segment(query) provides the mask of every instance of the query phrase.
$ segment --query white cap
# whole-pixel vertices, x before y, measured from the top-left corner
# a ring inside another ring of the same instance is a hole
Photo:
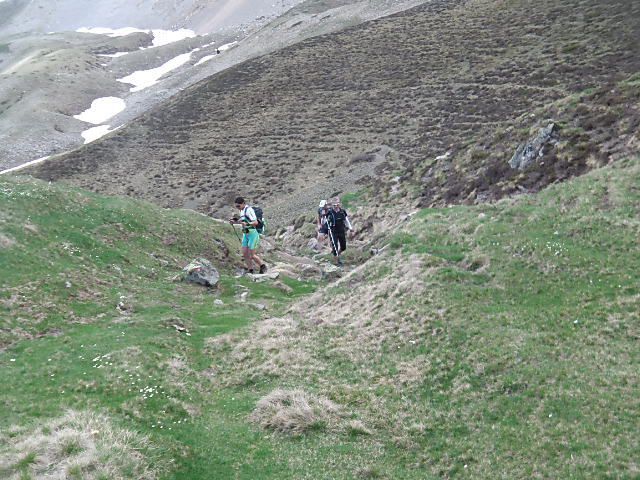
[[[325,201],[327,200],[321,200],[319,204],[320,209],[321,208],[325,207],[327,202]]]

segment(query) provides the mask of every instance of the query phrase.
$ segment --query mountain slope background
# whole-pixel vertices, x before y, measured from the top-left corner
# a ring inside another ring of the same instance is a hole
[[[0,5],[0,68],[0,172],[26,163],[73,149],[123,125],[192,84],[247,59],[256,57],[313,36],[335,31],[414,6],[425,0],[357,0],[250,2],[233,0],[210,2],[163,2],[147,1],[131,3],[94,2],[91,9],[71,0],[60,2],[25,2],[18,0],[4,0]],[[126,103],[125,109],[109,118],[92,124],[74,117],[89,108],[95,99],[115,96]],[[159,68],[163,70],[157,83],[141,88],[120,81],[135,73],[147,77]]]
[[[220,212],[239,191],[255,201],[276,206],[276,215],[289,220],[293,214],[282,201],[283,195],[311,208],[311,195],[320,197],[354,188],[381,163],[390,174],[396,166],[402,177],[449,151],[460,151],[474,141],[483,148],[486,136],[502,130],[502,149],[514,151],[526,132],[507,130],[525,114],[532,115],[525,131],[536,126],[553,102],[622,80],[638,71],[639,6],[633,1],[542,2],[535,7],[524,1],[503,2],[489,1],[437,1],[334,34],[318,37],[231,68],[198,84],[105,139],[29,170],[42,179],[63,180],[107,193],[125,194],[149,199],[165,206],[182,206]],[[638,119],[629,122],[627,136],[637,135]],[[637,117],[637,100],[625,101]],[[379,155],[367,155],[383,148],[387,162],[382,162]],[[481,165],[493,151],[479,152]],[[557,179],[552,175],[539,183],[538,188]]]
[[[640,161],[638,150],[640,75],[637,63],[638,7],[632,2],[543,2],[474,0],[434,3],[302,43],[237,66],[205,80],[103,140],[29,170],[51,183],[27,176],[0,175],[0,379],[7,393],[0,401],[0,476],[10,478],[78,478],[245,479],[636,478],[638,474],[639,351]],[[236,274],[238,241],[230,226],[190,210],[161,208],[172,205],[224,214],[231,195],[246,192],[260,199],[281,230],[265,239],[264,255],[280,279],[260,283]],[[340,191],[359,232],[345,255],[347,269],[328,269],[329,253],[304,258],[318,199]],[[209,290],[176,281],[182,267],[197,255],[213,259],[222,274],[219,289]],[[522,171],[508,166],[513,152],[553,123],[555,139]],[[126,195],[102,195],[73,184]],[[245,165],[259,167],[257,176],[245,175]]]

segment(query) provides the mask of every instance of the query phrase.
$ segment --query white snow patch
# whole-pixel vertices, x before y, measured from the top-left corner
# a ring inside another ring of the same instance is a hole
[[[91,107],[80,114],[73,117],[79,120],[96,125],[100,125],[121,112],[126,108],[126,102],[120,98],[114,97],[103,97],[97,99],[92,102]]]
[[[218,50],[222,52],[234,46],[239,43],[236,41],[230,43],[222,45],[223,46],[218,47]]]
[[[152,32],[154,37],[153,42],[153,46],[156,47],[164,45],[182,40],[186,38],[192,38],[196,36],[196,33],[192,30],[186,29],[182,29],[175,31],[162,30],[158,30],[154,29]]]
[[[40,163],[50,158],[50,156],[47,156],[31,161],[28,162],[19,166],[8,169],[1,171],[0,170],[0,175],[9,173],[20,170],[27,167]]]
[[[85,141],[84,140],[84,144],[90,143],[102,137],[107,134],[117,130],[122,126],[116,128],[112,130],[110,129],[110,125],[102,125],[100,126],[94,127],[82,132],[81,135]]]
[[[132,27],[128,27],[116,29],[101,27],[95,27],[91,28],[83,27],[76,30],[79,33],[85,33],[106,35],[112,37],[119,37],[128,35],[134,33],[149,33],[153,35],[152,47],[156,47],[165,45],[182,40],[186,38],[192,38],[196,36],[196,34],[193,30],[185,29],[180,29],[175,31],[158,29],[141,29]]]
[[[203,57],[194,65],[196,66],[200,65],[214,58],[217,55],[208,55]]]
[[[132,92],[137,92],[156,84],[162,76],[169,72],[178,68],[188,62],[191,57],[191,52],[177,56],[159,67],[149,70],[137,71],[127,76],[116,80],[122,83],[127,83],[135,86],[129,90]]]
[[[113,54],[99,54],[98,56],[114,58],[117,58],[128,54],[131,52],[117,52]]]

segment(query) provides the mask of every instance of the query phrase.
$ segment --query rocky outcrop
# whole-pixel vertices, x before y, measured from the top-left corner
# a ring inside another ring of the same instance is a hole
[[[218,272],[208,260],[201,258],[193,260],[193,261],[183,269],[185,275],[184,279],[186,281],[210,287],[214,287],[218,284],[220,277]]]
[[[559,128],[555,123],[550,123],[549,125],[539,130],[538,134],[527,142],[519,146],[509,162],[511,168],[519,170],[525,170],[539,158],[543,157],[548,150],[557,144]]]

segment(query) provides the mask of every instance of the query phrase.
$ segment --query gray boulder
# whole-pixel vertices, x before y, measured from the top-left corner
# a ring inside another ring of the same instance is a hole
[[[536,136],[532,138],[526,143],[519,146],[509,162],[512,169],[524,170],[530,166],[537,159],[543,156],[548,151],[550,147],[556,144],[558,139],[558,128],[555,123],[551,123],[546,127],[542,128]]]
[[[203,258],[199,258],[190,262],[183,270],[185,274],[184,280],[209,287],[214,287],[218,284],[220,277],[218,272],[209,261]]]

